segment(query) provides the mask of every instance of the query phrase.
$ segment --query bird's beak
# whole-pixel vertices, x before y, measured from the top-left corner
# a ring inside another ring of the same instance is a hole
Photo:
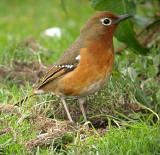
[[[129,18],[133,16],[126,14],[124,15],[122,15],[118,16],[118,20],[117,18],[114,23],[117,24],[121,23],[120,22]]]

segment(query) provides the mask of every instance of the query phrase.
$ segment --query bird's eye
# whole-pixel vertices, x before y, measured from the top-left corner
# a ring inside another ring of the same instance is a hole
[[[102,19],[101,20],[102,24],[106,26],[107,26],[111,25],[112,21],[112,20],[108,18],[104,18]]]

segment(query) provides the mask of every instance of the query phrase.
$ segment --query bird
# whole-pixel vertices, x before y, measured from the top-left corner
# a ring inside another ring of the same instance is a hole
[[[112,71],[114,63],[114,54],[113,39],[114,33],[116,29],[120,22],[132,16],[127,14],[118,16],[111,12],[107,11],[99,11],[94,14],[87,22],[83,27],[78,37],[53,65],[50,70],[46,73],[39,84],[34,90],[33,94],[31,96],[39,94],[52,93],[61,99],[67,115],[69,121],[73,122],[73,120],[70,113],[66,102],[66,98],[77,98],[83,115],[84,121],[87,122],[87,118],[86,113],[84,106],[85,101],[87,96],[92,94],[96,92],[101,88],[102,88],[105,83],[110,75]]]

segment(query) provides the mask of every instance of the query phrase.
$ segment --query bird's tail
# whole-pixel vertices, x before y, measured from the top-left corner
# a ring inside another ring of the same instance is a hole
[[[28,95],[21,99],[21,100],[14,104],[14,106],[18,106],[22,104],[26,101],[31,97],[35,96],[37,94],[32,93],[31,95]]]
[[[29,98],[34,96],[37,95],[44,94],[44,91],[42,89],[38,90],[40,89],[35,89],[37,90],[34,90],[31,94],[26,96],[18,102],[13,105],[18,106],[20,105],[24,102],[28,100]]]

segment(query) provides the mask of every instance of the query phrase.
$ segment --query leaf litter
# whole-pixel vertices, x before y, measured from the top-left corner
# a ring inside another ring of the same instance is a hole
[[[1,104],[0,107],[0,114],[6,113],[9,114],[18,114],[18,111],[14,105],[6,104]]]
[[[56,143],[59,138],[64,138],[62,137],[69,135],[67,134],[73,135],[73,134],[76,130],[76,124],[68,121],[61,121],[50,119],[50,120],[43,116],[44,117],[38,117],[35,121],[35,126],[36,130],[41,131],[39,135],[37,135],[34,139],[28,140],[30,141],[25,142],[25,146],[26,146],[28,151],[30,151],[36,147],[38,146],[41,147],[48,145],[49,145],[54,142]],[[72,141],[67,141],[69,142],[73,141],[71,140]],[[66,140],[65,143],[67,143]],[[64,143],[63,141],[62,143]]]
[[[36,61],[28,63],[14,60],[15,61],[12,61],[9,67],[4,66],[6,65],[0,64],[0,82],[2,82],[6,79],[13,81],[17,84],[25,85],[25,81],[27,81],[32,84],[33,84],[37,83],[42,75],[47,71],[49,67],[44,65],[40,62]],[[45,51],[46,49],[39,44],[38,41],[34,40],[32,37],[28,37],[26,40],[26,41],[19,43],[18,47],[28,47],[30,52],[36,52],[41,49],[41,50]]]

